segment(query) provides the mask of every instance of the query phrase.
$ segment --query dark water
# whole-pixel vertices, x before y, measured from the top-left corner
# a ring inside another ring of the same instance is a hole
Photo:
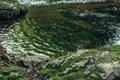
[[[10,53],[33,53],[31,54],[39,53],[46,54],[59,53],[64,53],[76,51],[79,47],[79,49],[88,48],[95,48],[102,47],[108,45],[112,46],[110,45],[118,44],[120,40],[120,32],[119,34],[120,28],[120,18],[118,14],[111,14],[107,17],[101,16],[104,15],[104,12],[99,12],[89,13],[89,15],[85,16],[79,16],[71,12],[67,11],[60,12],[60,14],[56,15],[53,14],[56,13],[56,14],[58,13],[48,9],[52,9],[47,7],[45,8],[39,8],[42,6],[37,7],[33,6],[34,7],[30,7],[30,10],[27,16],[23,19],[11,25],[13,27],[8,33],[6,36],[6,37],[2,43],[7,48]],[[47,12],[46,12],[41,10],[46,8]],[[99,13],[101,14],[96,14]],[[62,18],[61,16],[62,14]]]

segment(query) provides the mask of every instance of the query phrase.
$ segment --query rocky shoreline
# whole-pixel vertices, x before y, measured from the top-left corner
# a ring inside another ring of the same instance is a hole
[[[13,54],[7,53],[7,49],[2,46],[0,46],[0,79],[3,80],[120,80],[120,49],[119,51],[120,46],[114,46],[110,48],[90,49],[83,49],[85,48],[80,49],[75,52],[70,52],[67,54],[63,54],[59,56],[51,55],[48,57],[31,54],[23,54],[25,53],[17,54]],[[15,4],[3,2],[0,2],[0,9],[3,11],[0,11],[0,16],[1,20],[5,19],[6,20],[19,17],[26,14],[25,13],[28,11],[24,7],[14,6],[18,4],[17,3]],[[102,18],[102,16],[104,16],[107,14],[97,13],[93,14],[92,12],[88,11],[85,13],[78,14],[75,16],[79,17],[96,16]],[[106,8],[102,11],[106,10],[112,14],[113,13],[118,13],[114,15],[120,15],[119,13],[120,9],[119,8],[120,6],[116,6],[114,7]],[[112,15],[107,15],[107,17],[110,16]]]
[[[63,80],[79,80],[77,79],[85,80],[83,79],[88,80],[94,80],[92,79],[97,80],[119,80],[120,78],[120,70],[119,72],[120,66],[119,59],[116,58],[119,57],[114,54],[117,54],[112,51],[109,51],[105,50],[107,51],[91,50],[78,50],[76,53],[64,56],[63,58],[63,56],[58,59],[56,59],[47,63],[43,68],[48,69],[55,69],[59,70],[62,69],[60,73],[55,77],[49,78],[46,80],[51,80],[51,79],[55,80],[59,80],[60,77],[60,75]],[[69,74],[73,73],[75,74],[71,75]],[[116,60],[112,60],[112,58],[114,59]],[[82,76],[81,78],[78,76]],[[77,78],[75,76],[76,74]],[[63,75],[68,75],[66,76]],[[69,79],[66,79],[67,78]]]
[[[7,54],[6,51],[3,51],[1,50],[3,54],[0,54],[0,63],[10,65],[5,67],[5,65],[0,68],[2,70],[2,76],[7,78],[8,80],[8,77],[14,79],[17,77],[17,78],[21,78],[22,77],[22,80],[28,79],[29,80],[79,80],[77,79],[86,80],[119,80],[120,78],[120,60],[119,51],[116,50],[119,49],[119,46],[114,46],[114,47],[106,49],[98,49],[100,50],[94,49],[83,49],[79,50],[76,52],[67,54],[58,58],[43,57],[34,55],[22,54]],[[4,73],[4,68],[8,67],[7,68],[7,72],[11,74],[5,75],[3,75]],[[20,67],[18,69],[22,69],[22,74],[20,70],[19,70],[16,73],[16,67]],[[9,72],[9,69],[11,69],[9,66],[13,66],[12,71]],[[31,72],[35,72],[36,73],[31,73]],[[34,75],[36,74],[37,76]],[[10,76],[13,75],[12,77]],[[20,75],[21,75],[23,76],[19,76]],[[31,77],[29,76],[32,75]],[[0,73],[1,75],[1,71]]]

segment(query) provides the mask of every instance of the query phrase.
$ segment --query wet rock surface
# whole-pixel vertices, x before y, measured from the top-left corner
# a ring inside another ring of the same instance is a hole
[[[23,6],[17,3],[9,3],[0,1],[0,20],[7,20],[12,19],[25,15],[27,11],[27,9]]]

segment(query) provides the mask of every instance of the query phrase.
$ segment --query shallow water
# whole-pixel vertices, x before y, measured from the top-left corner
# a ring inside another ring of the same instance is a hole
[[[95,14],[91,13],[93,15],[89,16],[83,16],[83,14],[72,14],[68,13],[70,11],[64,12],[59,13],[63,15],[64,16],[52,14],[51,13],[55,12],[51,10],[49,12],[49,9],[53,9],[53,7],[52,6],[48,8],[47,6],[46,8],[42,7],[48,12],[46,12],[43,10],[43,12],[41,6],[33,6],[28,10],[30,10],[27,16],[23,19],[9,26],[13,27],[13,28],[8,30],[11,30],[6,34],[4,39],[1,44],[3,44],[7,49],[9,53],[20,53],[39,54],[45,54],[49,55],[50,54],[59,53],[60,56],[62,52],[63,53],[64,53],[76,51],[77,49],[90,48],[96,48],[105,46],[109,46],[119,44],[120,40],[120,21],[119,15],[112,15],[105,17],[103,16],[106,14],[96,12]],[[52,18],[55,17],[57,18]],[[60,21],[55,21],[58,20]]]

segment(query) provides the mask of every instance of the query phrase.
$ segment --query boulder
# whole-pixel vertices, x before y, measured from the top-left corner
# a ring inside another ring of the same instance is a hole
[[[26,14],[27,10],[25,7],[17,3],[10,3],[4,2],[0,2],[0,20],[7,20],[15,18],[17,18]]]
[[[41,65],[47,62],[48,60],[49,62],[49,57],[44,56],[40,55],[42,56],[34,55],[31,56],[27,55],[21,56],[23,55],[16,55],[16,59],[14,56],[14,59],[17,63],[19,66],[28,67],[32,64],[33,66],[34,64],[34,66],[38,64]]]
[[[100,75],[102,79],[107,80],[120,80],[120,65],[119,61],[115,61],[117,62],[107,63],[102,63],[98,64],[96,70],[100,72],[99,75]]]

